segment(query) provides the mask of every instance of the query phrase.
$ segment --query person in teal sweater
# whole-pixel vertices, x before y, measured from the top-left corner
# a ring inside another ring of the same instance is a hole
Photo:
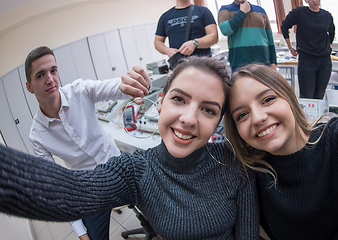
[[[232,77],[233,84],[226,108],[226,115],[224,119],[226,134],[233,145],[239,160],[253,169],[257,170],[257,180],[261,225],[271,240],[289,240],[304,239],[308,240],[329,239],[338,239],[338,148],[338,119],[336,114],[331,113],[334,117],[326,116],[313,123],[309,123],[290,85],[279,73],[264,65],[251,64],[239,69]]]
[[[123,153],[118,157],[111,157],[107,163],[98,165],[94,170],[74,171],[44,160],[0,146],[0,212],[24,217],[49,221],[68,221],[81,218],[114,207],[129,204],[134,205],[141,210],[155,231],[162,239],[209,240],[259,239],[259,218],[256,191],[256,182],[252,171],[244,167],[235,157],[225,143],[207,143],[218,126],[224,113],[226,100],[229,89],[229,77],[224,64],[214,58],[193,56],[186,59],[175,68],[163,90],[163,96],[158,106],[159,115],[158,124],[162,140],[161,144],[145,151],[136,151],[132,154]],[[139,73],[134,71],[121,79],[138,79],[144,77]]]
[[[228,37],[228,50],[229,48],[228,60],[232,69],[233,73],[240,67],[252,63],[261,63],[270,66],[276,70],[277,65],[275,45],[269,19],[264,9],[261,7],[250,3],[246,0],[236,0],[231,4],[222,6],[219,11],[218,16],[218,21],[219,27],[223,35]]]

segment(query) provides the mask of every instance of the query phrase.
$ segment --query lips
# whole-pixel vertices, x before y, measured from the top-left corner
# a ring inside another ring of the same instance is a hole
[[[45,91],[48,92],[52,91],[57,87],[54,86],[49,88]]]
[[[275,124],[265,130],[255,135],[259,138],[261,138],[267,135],[277,128],[278,126],[279,125]]]

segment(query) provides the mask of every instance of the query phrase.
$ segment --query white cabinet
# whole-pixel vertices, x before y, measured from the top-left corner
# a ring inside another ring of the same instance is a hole
[[[120,39],[120,36],[118,30],[115,30],[107,32],[104,35],[105,40],[108,54],[114,74],[115,77],[120,77],[126,74],[128,70],[122,46]]]
[[[150,48],[150,52],[152,57],[152,61],[155,62],[160,61],[164,59],[168,59],[168,55],[164,55],[157,51],[154,45],[154,42],[157,25],[157,22],[153,23],[150,23],[145,25],[145,30]],[[166,46],[169,46],[168,39],[167,37],[165,42]]]
[[[3,77],[1,81],[0,92],[0,107],[1,115],[0,126],[3,137],[6,144],[8,146],[27,153],[33,153],[32,147],[29,140],[29,135],[30,129],[32,122],[32,117],[27,105],[26,100],[24,96],[19,75],[17,67],[16,69],[7,74]]]
[[[155,49],[154,42],[155,35],[157,23],[149,23],[151,24],[140,25],[127,28],[119,29],[120,33],[121,40],[125,56],[127,63],[128,69],[130,69],[135,65],[139,65],[146,69],[146,64],[156,61],[160,61],[164,59],[168,59],[167,56],[160,53]]]
[[[35,97],[35,95],[29,92],[26,87],[26,81],[25,68],[23,64],[18,67],[19,71],[20,78],[22,87],[23,88],[23,92],[27,102],[32,118],[33,118],[38,111],[39,105]]]
[[[146,30],[146,26],[144,25],[141,25],[133,27],[134,37],[134,39],[136,43],[138,51],[141,64],[142,67],[146,68],[146,64],[149,63],[153,62],[152,53],[151,55],[151,50],[150,50],[153,44],[150,44],[150,40],[149,42],[148,37]]]
[[[119,29],[121,40],[127,63],[128,69],[131,69],[133,66],[138,65],[146,69],[146,64],[153,61],[152,56],[150,51],[150,47],[146,30],[145,25],[138,26],[132,27],[127,28]]]
[[[88,41],[91,54],[93,62],[96,72],[98,79],[102,80],[106,79],[110,79],[116,77],[120,77],[128,72],[127,67],[119,35],[118,30],[114,30],[109,32],[88,37]]]
[[[88,45],[87,39],[81,39],[81,40],[71,43],[55,49],[53,49],[54,54],[57,62],[58,70],[60,81],[60,85],[63,86],[74,81],[79,78],[96,80],[97,79],[91,57]]]

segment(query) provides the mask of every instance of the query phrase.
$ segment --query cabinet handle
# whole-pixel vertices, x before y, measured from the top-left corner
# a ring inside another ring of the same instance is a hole
[[[116,71],[116,67],[114,67],[116,66],[112,67],[112,71]]]
[[[144,58],[140,57],[140,61],[144,60],[142,59]]]
[[[15,124],[18,125],[19,123],[19,119],[15,119]]]

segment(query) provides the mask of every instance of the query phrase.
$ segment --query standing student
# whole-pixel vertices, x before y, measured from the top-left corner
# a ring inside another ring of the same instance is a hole
[[[25,68],[27,80],[26,85],[27,89],[30,93],[34,94],[39,104],[38,112],[34,117],[29,137],[35,154],[40,157],[50,161],[54,161],[53,155],[60,157],[65,163],[67,167],[76,170],[86,170],[95,168],[98,165],[104,163],[112,156],[118,156],[120,152],[115,144],[114,140],[110,134],[105,131],[99,122],[95,113],[95,103],[101,101],[111,99],[126,99],[130,96],[124,94],[143,96],[143,91],[148,94],[147,90],[141,83],[145,85],[149,84],[149,78],[144,78],[142,82],[134,87],[125,83],[122,83],[120,78],[101,81],[97,80],[85,80],[79,79],[71,83],[59,88],[59,81],[58,70],[54,54],[50,48],[43,46],[31,51],[28,55],[25,62]],[[71,223],[74,230],[81,240],[87,239],[96,240],[109,239],[109,227],[111,210],[106,211]]]
[[[331,45],[334,39],[335,33],[335,28],[332,15],[327,11],[320,8],[320,0],[306,0],[304,1],[310,5],[307,7],[298,7],[289,12],[289,13],[283,22],[281,27],[284,38],[290,51],[293,56],[298,56],[298,76],[300,93],[300,97],[304,98],[319,99],[323,99],[328,82],[329,82],[332,70],[332,63],[330,55],[332,50]],[[297,26],[296,40],[297,46],[297,50],[292,47],[289,35],[289,30],[293,25]]]
[[[224,112],[224,107],[229,85],[229,78],[224,64],[216,59],[205,57],[201,58],[193,56],[185,60],[175,68],[163,90],[163,96],[158,106],[159,115],[158,124],[162,140],[159,146],[143,151],[136,151],[132,154],[123,153],[118,157],[112,157],[107,163],[99,165],[93,170],[83,171],[73,171],[52,163],[0,146],[0,211],[29,218],[58,221],[68,221],[121,205],[132,204],[141,210],[157,234],[164,239],[247,239],[259,239],[259,220],[255,189],[255,180],[250,169],[245,170],[243,165],[236,160],[224,143],[207,143],[219,124]]]
[[[261,7],[250,3],[246,0],[236,0],[231,4],[222,6],[219,11],[218,16],[218,21],[219,27],[224,36],[228,36],[228,41],[229,55],[228,59],[233,73],[241,66],[252,63],[261,63],[270,66],[276,70],[277,63],[275,45],[269,19],[264,9]]]
[[[211,51],[210,47],[218,42],[218,34],[216,22],[212,14],[208,8],[198,5],[194,5],[194,9],[192,13],[190,31],[188,42],[185,39],[185,34],[189,9],[192,7],[191,0],[176,0],[176,5],[161,15],[157,27],[154,43],[156,49],[161,53],[168,56],[169,58],[178,52],[186,56],[194,55],[203,56],[211,56]],[[168,36],[169,42],[169,47],[165,46],[165,41]]]
[[[257,181],[261,223],[262,227],[272,240],[284,240],[305,239],[309,240],[328,239],[338,239],[338,176],[338,118],[334,117],[327,123],[318,123],[309,124],[305,115],[290,85],[280,74],[268,67],[259,65],[249,65],[240,69],[232,77],[233,84],[226,110],[225,123],[226,132],[235,149],[238,159],[251,168],[258,170]]]

